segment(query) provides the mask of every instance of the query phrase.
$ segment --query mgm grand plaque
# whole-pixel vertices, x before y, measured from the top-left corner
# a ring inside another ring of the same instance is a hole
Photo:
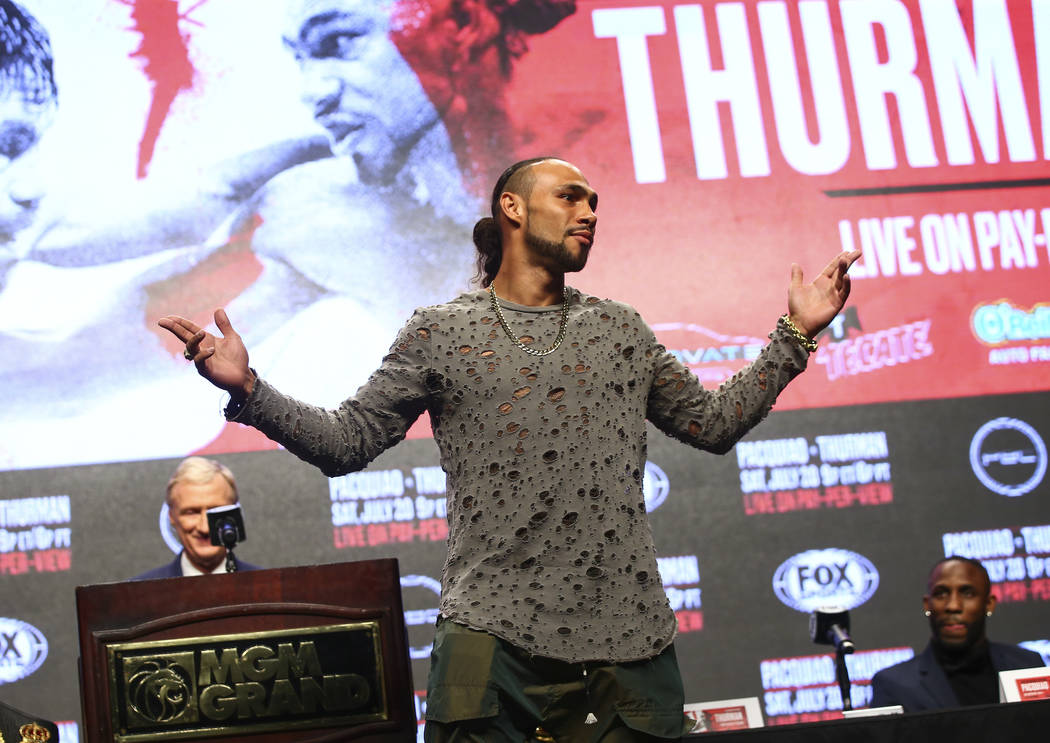
[[[334,726],[346,727],[388,719],[389,712],[384,692],[380,631],[376,621],[362,621],[337,625],[147,642],[111,644],[107,646],[113,738],[119,743],[210,737],[268,731]]]

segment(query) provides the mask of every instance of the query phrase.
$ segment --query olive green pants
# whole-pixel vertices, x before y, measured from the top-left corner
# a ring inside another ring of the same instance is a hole
[[[690,723],[683,713],[683,689],[673,646],[649,660],[618,664],[600,662],[580,664],[533,656],[492,635],[439,618],[431,659],[424,740],[428,743],[532,743],[553,740],[557,743],[661,743],[679,739]]]

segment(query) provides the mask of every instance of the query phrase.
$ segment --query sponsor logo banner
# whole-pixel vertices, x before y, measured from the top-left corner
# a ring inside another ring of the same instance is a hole
[[[793,511],[880,505],[893,501],[893,490],[888,440],[885,431],[861,432],[782,439],[746,440],[739,442],[735,446],[744,510],[747,515],[784,513]]]
[[[680,633],[694,632],[703,630],[702,592],[700,586],[700,576],[699,561],[697,555],[682,555],[657,558],[661,579],[670,605],[676,616]]]
[[[770,725],[788,724],[840,718],[843,704],[836,678],[834,654],[808,656],[777,658],[762,660],[759,667],[764,693],[764,711]],[[867,706],[871,700],[870,680],[879,670],[913,658],[915,651],[907,646],[855,652],[844,657],[851,682],[850,698],[853,709]]]
[[[16,618],[0,617],[0,684],[16,682],[31,675],[42,666],[48,656],[48,641],[42,632],[31,624]]]
[[[848,610],[864,604],[875,593],[879,584],[879,574],[874,565],[866,557],[848,550],[835,548],[809,550],[792,556],[783,562],[775,571],[772,582],[774,593],[784,604],[800,612],[808,613],[822,607],[835,606]]]
[[[408,633],[410,658],[414,660],[425,660],[429,659],[433,643],[434,630],[439,612],[437,606],[441,591],[440,581],[427,575],[403,575],[400,579],[404,608],[405,622]]]
[[[987,570],[999,602],[1050,601],[1050,525],[1029,525],[1020,527],[945,533],[941,537],[945,557],[956,555],[980,560]]]
[[[0,500],[0,575],[15,575],[32,573],[69,571],[72,565],[71,542],[72,532],[70,495],[57,495]]]
[[[1046,473],[1048,460],[1046,445],[1037,430],[1026,422],[1015,418],[1002,417],[989,421],[981,426],[971,440],[969,454],[971,466],[975,475],[984,486],[995,493],[1010,497],[1023,496],[1035,489],[1042,481]]]
[[[136,643],[122,643],[107,645],[108,667],[113,702],[112,722],[117,742],[155,740],[159,736],[174,740],[227,734],[232,730],[256,732],[336,725],[354,725],[384,719],[388,717],[382,677],[379,628],[377,622],[356,622],[342,625]]]

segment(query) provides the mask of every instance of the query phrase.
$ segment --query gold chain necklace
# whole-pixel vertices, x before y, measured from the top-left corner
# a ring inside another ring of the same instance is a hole
[[[490,283],[489,290],[491,303],[500,324],[508,337],[516,346],[527,354],[533,356],[546,356],[556,351],[563,341],[566,334],[569,310],[569,287],[563,287],[563,301],[559,331],[555,340],[551,346],[543,350],[536,350],[522,343],[519,339],[511,330],[502,312],[494,287]]]

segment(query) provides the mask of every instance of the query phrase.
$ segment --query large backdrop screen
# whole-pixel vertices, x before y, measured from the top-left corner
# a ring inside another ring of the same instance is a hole
[[[824,333],[806,371],[783,395],[773,415],[724,458],[687,450],[652,431],[645,490],[667,592],[680,620],[679,652],[689,701],[758,695],[770,722],[818,719],[841,708],[830,660],[808,642],[806,612],[836,603],[853,610],[855,705],[867,703],[871,674],[922,649],[927,632],[919,609],[926,569],[946,553],[983,559],[1003,604],[991,636],[1050,652],[1045,620],[1050,591],[1045,439],[1050,433],[1050,3],[1040,0],[826,0],[671,3],[589,0],[85,0],[0,2],[5,38],[0,53],[0,440],[0,699],[64,722],[63,739],[76,740],[78,711],[73,586],[124,579],[173,558],[162,494],[177,459],[202,452],[228,463],[238,476],[250,534],[240,556],[271,567],[398,556],[421,710],[445,538],[445,483],[426,420],[364,473],[328,480],[252,430],[223,421],[223,397],[198,376],[155,320],[172,312],[205,323],[223,305],[249,347],[253,368],[279,388],[313,403],[335,406],[367,378],[414,307],[443,301],[469,286],[474,269],[471,231],[499,171],[516,159],[549,153],[577,163],[601,196],[597,244],[575,287],[636,305],[663,343],[712,388],[753,359],[784,308],[792,261],[811,278],[839,251],[862,247],[849,306]]]

